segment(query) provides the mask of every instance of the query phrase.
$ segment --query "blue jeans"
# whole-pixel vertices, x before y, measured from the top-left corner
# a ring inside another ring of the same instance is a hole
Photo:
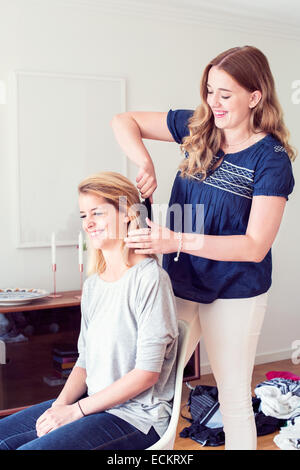
[[[137,450],[146,449],[159,440],[160,438],[152,426],[148,434],[144,434],[132,425],[123,420],[118,417],[106,412],[101,412],[89,415],[71,423],[62,426],[41,437],[37,437],[36,428],[35,430],[36,421],[52,404],[54,400],[50,400],[27,408],[7,417],[0,419],[0,450],[118,450]]]

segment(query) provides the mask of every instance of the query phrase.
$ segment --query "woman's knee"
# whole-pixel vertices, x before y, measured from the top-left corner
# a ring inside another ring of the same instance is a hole
[[[253,413],[252,405],[251,386],[249,383],[240,384],[236,385],[232,383],[227,384],[223,382],[218,385],[218,397],[220,405],[220,410],[222,415],[225,416],[247,417]]]

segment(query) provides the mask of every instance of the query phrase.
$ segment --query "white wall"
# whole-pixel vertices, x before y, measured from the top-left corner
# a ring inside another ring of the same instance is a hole
[[[199,102],[199,83],[202,70],[209,60],[223,50],[238,45],[250,44],[262,49],[269,59],[277,85],[278,94],[285,112],[286,122],[291,131],[292,143],[300,149],[300,140],[298,129],[300,106],[292,103],[292,81],[300,79],[298,62],[299,50],[299,41],[285,38],[268,37],[265,32],[241,32],[199,23],[175,21],[149,17],[113,13],[96,7],[96,2],[33,0],[0,0],[0,80],[4,80],[8,88],[7,105],[0,105],[0,206],[1,210],[0,277],[0,286],[32,286],[52,290],[52,280],[50,268],[50,249],[44,248],[28,249],[15,249],[16,214],[16,153],[13,123],[14,110],[10,82],[10,73],[15,70],[112,76],[127,78],[127,110],[152,110],[165,111],[171,108],[194,108]],[[297,233],[299,229],[298,209],[299,205],[299,188],[297,184],[287,206],[283,223],[274,246],[274,260],[273,283],[267,315],[259,345],[257,362],[290,357],[291,342],[300,338],[298,311],[298,264],[300,257]],[[168,201],[173,178],[181,157],[176,143],[146,142],[155,164],[158,178],[158,188],[155,194],[155,202],[164,203]],[[77,271],[77,255],[75,247],[57,247],[57,282],[59,290],[79,289],[79,275]],[[208,360],[202,343],[201,348],[202,372],[206,372]],[[129,177],[134,181],[137,170],[129,164]],[[293,167],[296,180],[300,172],[297,160]],[[109,158],[109,150],[103,142],[103,148]]]

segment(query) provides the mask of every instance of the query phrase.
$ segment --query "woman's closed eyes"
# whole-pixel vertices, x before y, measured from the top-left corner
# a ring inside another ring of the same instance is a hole
[[[222,96],[220,97],[224,99],[228,99],[232,96]],[[207,94],[212,94],[213,92],[212,91],[208,91],[207,89]]]
[[[93,212],[92,215],[99,216],[104,215],[104,212]],[[86,218],[86,215],[84,214],[82,215],[80,215],[80,219],[82,219]]]

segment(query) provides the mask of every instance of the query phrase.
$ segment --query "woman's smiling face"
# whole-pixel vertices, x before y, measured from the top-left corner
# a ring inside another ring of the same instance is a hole
[[[126,223],[126,215],[122,212],[118,212],[113,205],[108,203],[103,197],[95,195],[91,193],[80,193],[79,198],[80,217],[82,220],[82,225],[83,229],[88,235],[95,249],[105,249],[112,248],[113,244],[119,243],[120,239],[125,237],[127,232],[125,231]]]
[[[249,124],[251,109],[257,102],[260,92],[256,91],[252,93],[246,90],[237,83],[229,74],[213,65],[209,71],[207,83],[207,102],[213,113],[216,127],[223,129],[232,129],[240,127],[242,125]]]

